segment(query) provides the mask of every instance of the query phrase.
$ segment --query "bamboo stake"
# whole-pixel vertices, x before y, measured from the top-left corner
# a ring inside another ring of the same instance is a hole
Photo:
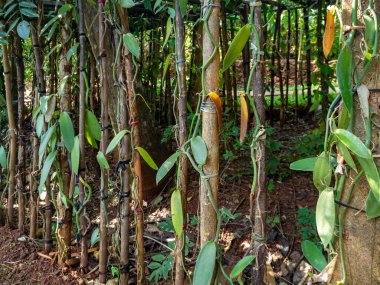
[[[85,81],[86,51],[86,41],[84,25],[83,4],[83,0],[78,0],[79,24],[79,41],[80,45],[79,56],[80,64],[79,62],[80,82],[79,107],[79,135],[80,157],[80,165],[79,174],[84,180],[86,164],[85,163],[85,123],[86,101],[86,85]],[[80,264],[81,270],[85,270],[88,265],[88,252],[87,241],[88,239],[86,234],[87,228],[86,209],[84,208],[80,214],[81,245],[81,249]],[[79,181],[79,200],[82,206],[84,202],[86,194],[85,193],[85,189],[82,181]]]
[[[13,107],[12,88],[11,70],[10,65],[10,56],[8,46],[3,44],[2,46],[3,54],[4,81],[5,85],[6,97],[7,110],[9,127],[9,154],[10,158],[8,167],[9,171],[8,193],[7,206],[7,223],[10,228],[14,227],[14,200],[16,166],[17,152],[16,125]]]
[[[211,194],[217,208],[218,200],[219,166],[219,139],[218,118],[214,103],[209,98],[205,98],[204,106],[202,114],[202,137],[206,144],[208,152],[206,162],[203,168],[205,175],[211,178],[202,178],[200,190],[200,242],[202,248],[209,240],[214,240],[217,226],[217,215],[208,195],[208,188],[204,179],[208,179],[211,190]],[[210,15],[206,21],[210,32],[207,31],[205,22],[203,32],[203,63],[205,67],[204,72],[204,92],[208,93],[213,92],[219,93],[219,68],[220,62],[219,47],[211,61],[207,64],[214,51],[214,44],[210,35],[212,36],[216,44],[219,44],[219,29],[220,1],[205,0],[203,13],[206,13],[207,9],[211,9]]]
[[[23,57],[22,52],[23,52],[21,40],[19,36],[15,35],[13,39],[14,45],[14,52],[16,59],[17,84],[18,98],[18,136],[19,140],[18,149],[18,171],[17,175],[18,207],[18,229],[21,235],[24,233],[25,215],[25,185],[26,187],[25,174],[26,167],[25,162],[25,139],[24,106],[24,94],[25,90],[24,81],[24,68]]]
[[[257,178],[257,183],[253,193],[250,196],[250,216],[253,227],[253,232],[252,237],[254,244],[254,253],[256,257],[256,265],[253,271],[253,277],[251,281],[252,285],[264,284],[263,279],[265,274],[266,262],[265,232],[266,216],[266,185],[265,162],[265,137],[261,136],[257,143],[256,157],[255,157],[258,169]],[[260,55],[260,61],[258,61],[253,75],[253,79],[251,84],[256,107],[261,124],[265,124],[265,110],[264,87],[264,74],[263,55]],[[256,27],[258,38],[253,37],[253,44],[256,46],[260,46],[260,52],[263,47],[263,42],[262,7],[259,6],[254,7],[253,25]]]
[[[105,49],[105,41],[104,41],[106,30],[104,11],[104,7],[106,0],[99,0],[98,3],[99,25],[99,60],[101,84],[101,120],[102,126],[101,149],[104,155],[107,149],[109,132],[108,129],[109,125],[108,106],[108,86],[106,70]],[[100,239],[99,262],[99,283],[106,283],[107,277],[108,246],[107,229],[107,213],[106,213],[108,189],[108,170],[103,169],[102,181],[103,189],[101,189],[100,202]]]
[[[179,127],[178,131],[179,143],[179,148],[182,147],[187,140],[188,134],[186,123],[187,115],[187,106],[186,75],[185,52],[185,28],[183,18],[181,12],[179,0],[175,0],[175,8],[176,12],[175,23],[176,49],[176,57],[177,61],[176,66],[177,71],[178,93],[178,121]],[[175,284],[180,285],[184,283],[185,274],[184,273],[184,256],[186,232],[186,228],[185,227],[181,238],[176,237],[176,242],[175,261],[176,265],[175,274]],[[182,155],[180,159],[179,172],[180,170],[180,181],[179,186],[180,186],[182,207],[183,217],[187,217],[187,199],[188,177],[188,160],[186,155]]]

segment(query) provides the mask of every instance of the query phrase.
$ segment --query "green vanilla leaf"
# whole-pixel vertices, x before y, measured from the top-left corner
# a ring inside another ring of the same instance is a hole
[[[365,208],[368,219],[371,219],[376,218],[380,216],[380,202],[374,195],[372,191],[370,191],[366,200],[366,208]]]
[[[42,192],[49,173],[52,165],[55,160],[56,154],[57,156],[57,151],[52,151],[54,152],[49,153],[44,163],[43,167],[41,171],[40,181],[38,189],[40,194]]]
[[[240,29],[238,33],[233,40],[227,52],[223,62],[223,67],[221,71],[221,72],[225,72],[229,67],[233,65],[237,58],[238,59],[241,54],[241,53],[249,39],[251,34],[251,25],[247,24]]]
[[[344,46],[339,55],[336,67],[336,71],[338,83],[342,97],[344,103],[348,110],[351,111],[353,104],[352,81],[351,74],[353,66],[353,57],[352,52],[350,47]]]
[[[158,170],[158,167],[152,158],[149,154],[145,149],[141,147],[137,147],[136,149],[144,160],[152,169],[157,170]]]
[[[30,25],[28,21],[22,20],[17,26],[17,33],[23,40],[27,40],[29,38],[30,32]]]
[[[345,145],[342,142],[338,141],[337,144],[338,149],[340,153],[343,157],[345,161],[351,168],[357,172],[357,169],[354,161],[349,151]]]
[[[91,235],[90,243],[91,247],[94,247],[97,242],[99,242],[100,238],[99,233],[99,227],[96,227],[93,231]]]
[[[105,169],[109,169],[109,165],[107,160],[104,154],[100,151],[99,151],[96,157],[99,165]]]
[[[0,146],[0,166],[5,169],[7,169],[7,155],[5,150],[3,146]]]
[[[304,240],[301,244],[302,251],[304,255],[306,258],[315,269],[319,272],[320,272],[327,266],[327,262],[322,252],[313,242],[308,240]]]
[[[233,279],[235,279],[239,277],[247,266],[255,259],[255,256],[251,255],[248,255],[239,261],[233,268],[230,274],[230,278]]]
[[[180,11],[183,18],[185,15],[186,17],[187,11],[188,0],[180,0],[179,3],[180,7]]]
[[[214,271],[215,264],[216,258],[216,245],[214,241],[208,241],[202,248],[197,259],[195,267],[194,274],[193,284],[202,285],[210,285]]]
[[[180,190],[176,189],[172,194],[171,199],[171,215],[172,219],[173,227],[179,239],[181,238],[183,230],[183,214],[182,207],[181,194]]]
[[[173,27],[171,17],[168,17],[166,28],[166,34],[165,39],[163,45],[163,47],[165,47],[169,39],[172,32],[172,25]]]
[[[333,188],[328,187],[324,190],[320,192],[316,208],[316,222],[318,234],[321,240],[322,244],[326,247],[329,243],[334,235],[335,217],[335,206],[334,193]]]
[[[71,154],[72,169],[75,174],[78,175],[79,166],[80,156],[80,148],[79,139],[77,135],[74,140],[74,145]]]
[[[75,137],[73,124],[69,115],[67,112],[62,112],[59,120],[61,133],[64,144],[68,151],[71,152],[74,145],[74,139]]]
[[[44,154],[48,144],[55,130],[55,125],[54,125],[50,127],[45,134],[41,137],[41,141],[39,149],[39,168],[41,168],[41,165]]]
[[[36,123],[36,134],[39,138],[41,135],[43,130],[44,122],[44,117],[41,113],[37,118]]]
[[[361,166],[362,170],[363,170],[366,177],[372,193],[375,198],[379,201],[380,201],[380,179],[378,170],[373,158],[368,159],[360,158],[362,157],[357,157],[357,159]]]
[[[313,181],[316,188],[320,191],[324,190],[324,189],[330,185],[331,181],[332,171],[330,163],[329,153],[322,152],[320,156],[317,159],[313,172]]]
[[[119,3],[121,7],[128,9],[134,7],[136,5],[133,0],[119,0]]]
[[[201,166],[205,164],[207,157],[207,147],[202,137],[201,136],[197,136],[193,138],[192,137],[190,144],[191,144],[191,148],[195,161]]]
[[[86,130],[93,139],[99,141],[101,140],[101,127],[98,120],[94,114],[94,113],[88,110],[86,110],[85,121],[85,128]]]
[[[290,164],[290,168],[291,170],[306,171],[314,171],[314,168],[318,158],[317,157],[313,157],[311,158],[307,158],[295,161]]]
[[[334,132],[335,136],[349,149],[356,155],[363,158],[367,159],[371,159],[372,157],[371,151],[370,151],[360,139],[352,133],[346,130],[342,129],[336,129]]]
[[[133,56],[138,57],[140,56],[140,49],[139,44],[137,40],[133,34],[129,33],[123,35],[123,41],[126,47],[131,53]]]
[[[160,184],[158,183],[165,177],[175,164],[177,160],[181,153],[181,152],[178,151],[170,156],[161,166],[158,171],[156,175],[156,184]]]
[[[113,151],[114,149],[120,141],[126,134],[129,131],[125,130],[122,130],[112,139],[108,146],[106,151],[106,155]]]

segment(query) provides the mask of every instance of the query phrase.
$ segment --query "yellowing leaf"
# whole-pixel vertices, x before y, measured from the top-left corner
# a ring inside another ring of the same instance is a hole
[[[327,10],[326,19],[325,31],[323,41],[323,50],[325,58],[327,58],[332,48],[334,40],[335,32],[334,21],[334,17],[331,11],[329,10]]]
[[[240,96],[241,102],[241,115],[240,134],[240,142],[243,142],[247,132],[248,122],[248,107],[245,98],[245,94],[243,93],[242,92]]]
[[[221,130],[222,124],[222,103],[220,98],[218,94],[214,92],[211,92],[207,95],[211,98],[215,105],[217,110],[218,118],[218,124],[219,130]]]

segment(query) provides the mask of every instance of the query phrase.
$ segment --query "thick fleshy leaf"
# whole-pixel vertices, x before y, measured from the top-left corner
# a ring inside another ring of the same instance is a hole
[[[136,5],[133,0],[119,0],[120,6],[127,9],[130,8],[134,7]]]
[[[195,161],[200,165],[204,165],[206,161],[207,157],[207,148],[205,143],[202,137],[201,136],[197,136],[191,139],[191,148]]]
[[[180,3],[180,10],[181,14],[183,17],[187,14],[187,10],[188,0],[180,0],[179,5]]]
[[[173,227],[179,239],[181,238],[183,230],[183,214],[182,207],[181,194],[180,190],[176,189],[172,194],[171,199],[171,215],[172,219]]]
[[[37,137],[40,137],[42,133],[44,124],[44,117],[41,113],[37,118],[36,123],[36,133]]]
[[[91,247],[94,247],[97,242],[99,242],[100,238],[99,233],[99,227],[96,227],[93,231],[91,235],[90,244]]]
[[[241,115],[240,134],[240,142],[244,142],[243,141],[246,135],[248,126],[248,108],[247,103],[245,99],[245,95],[243,92],[240,97],[241,105]]]
[[[222,72],[224,72],[238,59],[241,54],[242,51],[249,39],[251,34],[251,25],[247,24],[240,29],[238,33],[233,40],[228,50],[224,59],[223,64]]]
[[[365,207],[367,217],[370,219],[380,217],[380,202],[374,195],[372,191],[370,191],[367,197],[366,202],[366,209]]]
[[[342,156],[347,164],[353,169],[357,172],[357,169],[354,161],[349,151],[345,145],[342,142],[338,141],[337,144],[337,146],[341,156]]]
[[[138,57],[140,56],[140,49],[139,44],[137,40],[134,36],[133,34],[129,33],[123,35],[123,41],[126,47],[131,53],[133,56]]]
[[[3,146],[0,146],[0,166],[5,169],[7,168],[7,154]]]
[[[52,151],[54,152],[49,153],[44,163],[43,167],[41,171],[40,181],[38,189],[40,193],[42,192],[45,185],[46,180],[50,171],[52,165],[54,161],[57,154],[57,151]]]
[[[341,93],[343,101],[348,110],[351,111],[353,103],[352,82],[351,73],[353,66],[353,58],[351,49],[346,46],[341,50],[337,63],[336,70],[338,83]]]
[[[336,129],[334,132],[335,136],[349,149],[355,154],[360,157],[368,159],[372,159],[372,155],[371,152],[359,138],[352,133],[346,130],[340,129]]]
[[[97,158],[98,163],[102,168],[109,169],[109,165],[107,160],[104,154],[100,151],[99,151],[96,158]]]
[[[372,158],[368,159],[360,158],[362,157],[357,157],[362,169],[363,170],[367,180],[370,187],[370,189],[374,197],[379,201],[380,201],[380,179],[378,170],[374,161]]]
[[[77,137],[75,137],[74,141],[74,145],[71,154],[72,169],[75,174],[78,175],[79,166],[80,156],[80,151],[79,138]]]
[[[59,120],[61,133],[64,144],[68,151],[71,152],[74,145],[74,139],[75,137],[73,124],[69,115],[67,112],[62,112]]]
[[[366,14],[363,15],[363,16],[365,24],[365,42],[368,49],[369,54],[370,53],[373,51],[375,39],[376,31],[376,23],[373,17],[370,16]]]
[[[181,153],[181,152],[178,151],[170,156],[161,166],[158,171],[156,175],[156,184],[157,184],[165,177],[175,164],[177,160]]]
[[[171,17],[168,17],[166,27],[166,34],[165,39],[163,45],[163,47],[165,47],[169,39],[172,32],[173,28]]]
[[[45,113],[45,121],[46,123],[50,122],[54,114],[56,105],[57,97],[54,95],[50,96],[48,97],[50,97],[47,103],[47,109]]]
[[[218,117],[218,125],[220,131],[222,127],[222,102],[219,95],[218,94],[214,92],[211,92],[207,95],[211,98],[215,105],[217,111]]]
[[[55,125],[54,125],[50,127],[45,134],[41,137],[41,141],[39,149],[39,168],[41,168],[42,159],[48,144],[55,130]]]
[[[214,241],[208,241],[202,248],[197,259],[194,274],[193,284],[202,285],[210,285],[214,270],[216,258],[216,245]]]
[[[290,164],[290,168],[291,170],[306,171],[314,171],[314,168],[318,158],[317,157],[313,157],[311,158],[307,158],[303,159],[293,162]]]
[[[326,22],[324,35],[323,42],[323,50],[325,58],[327,58],[330,52],[333,45],[335,34],[334,20],[334,16],[330,10],[327,10],[326,15]]]
[[[321,251],[313,242],[308,240],[304,240],[301,244],[302,251],[304,255],[306,258],[315,269],[320,272],[327,266],[327,262],[326,259]]]
[[[94,114],[94,113],[88,110],[86,110],[85,123],[85,128],[86,130],[92,138],[98,141],[102,140],[101,139],[101,127],[98,120]]]
[[[320,193],[317,204],[316,211],[316,222],[318,234],[320,238],[323,245],[327,246],[331,240],[334,234],[335,218],[335,204],[333,188],[329,187],[322,191]]]
[[[30,34],[30,25],[28,21],[22,20],[17,26],[17,33],[23,40],[27,40]]]
[[[313,172],[313,181],[316,188],[320,191],[324,190],[324,189],[330,185],[331,181],[332,171],[330,163],[330,158],[329,153],[322,152],[322,153],[317,159]]]
[[[255,256],[251,255],[248,255],[239,261],[233,268],[230,274],[230,278],[233,279],[235,279],[239,277],[247,266],[255,259]]]
[[[145,149],[141,147],[137,147],[136,149],[144,160],[152,169],[157,170],[158,170],[158,166],[156,164],[153,159]]]
[[[122,130],[112,139],[107,148],[106,153],[107,154],[108,154],[114,150],[114,149],[120,141],[126,134],[129,131],[125,130]]]

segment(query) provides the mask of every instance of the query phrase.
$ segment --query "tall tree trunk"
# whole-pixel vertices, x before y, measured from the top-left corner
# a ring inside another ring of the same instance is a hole
[[[180,7],[180,0],[175,0],[175,7],[176,15],[175,19],[176,51],[176,57],[178,62],[176,65],[178,89],[178,121],[179,127],[178,131],[179,143],[178,147],[181,148],[187,140],[188,133],[186,124],[187,116],[187,106],[186,76],[185,43],[185,28],[183,18]],[[182,236],[180,238],[176,237],[176,246],[175,261],[176,265],[175,274],[175,284],[180,285],[184,283],[184,256],[186,233],[186,228],[184,228]],[[179,183],[181,194],[183,217],[187,217],[187,199],[188,177],[188,160],[186,155],[181,155],[180,162],[180,183]]]
[[[359,212],[345,207],[339,207],[339,219],[342,223],[343,254],[347,272],[345,285],[366,284],[380,284],[380,230],[380,218],[368,219],[364,211]],[[364,79],[363,84],[374,91],[370,92],[369,97],[369,106],[372,114],[371,123],[371,129],[370,148],[374,154],[379,152],[379,145],[372,143],[378,140],[379,104],[380,92],[379,94],[380,82],[378,76],[380,69],[380,61],[378,57],[374,57],[372,65]],[[352,192],[351,199],[346,200],[349,192],[352,181],[358,175],[353,171],[349,171],[343,191],[342,199],[340,200],[356,208],[362,209],[368,195],[369,191],[367,180],[364,175],[358,182]],[[362,114],[361,104],[357,98],[357,94],[354,94],[353,118],[353,133],[364,141],[366,137],[366,129]],[[354,56],[354,61],[355,70],[361,74],[361,59],[363,56],[361,47],[363,38],[360,32],[356,32],[356,36],[351,48]],[[353,1],[345,0],[341,2],[343,8],[342,19],[344,25],[353,26],[351,18]],[[343,278],[342,264],[342,255],[339,253],[335,270],[330,284],[335,284]],[[380,12],[380,7],[378,2],[374,0],[374,10],[378,16]],[[368,1],[359,1],[359,7],[368,7]],[[362,9],[359,10],[357,19],[362,19]],[[375,157],[375,162],[378,168],[379,165],[379,158]],[[335,250],[339,250],[337,241]]]
[[[256,285],[264,284],[264,277],[266,270],[266,256],[265,235],[266,213],[266,194],[265,151],[265,135],[258,138],[256,153],[255,157],[258,171],[257,176],[257,183],[255,186],[254,191],[250,196],[250,217],[253,228],[252,238],[254,247],[254,254],[256,257],[256,265],[253,270],[253,277],[250,283]],[[253,77],[251,88],[252,88],[257,111],[260,122],[263,129],[265,125],[265,100],[263,95],[264,91],[264,74],[263,55],[260,55],[260,60],[257,64]],[[254,24],[257,30],[258,38],[253,37],[253,43],[256,47],[260,45],[260,51],[263,47],[263,42],[262,7],[257,5],[254,9],[253,26]]]
[[[18,100],[18,137],[19,141],[18,148],[18,173],[17,177],[18,205],[18,229],[20,234],[24,234],[25,214],[25,195],[26,181],[25,177],[26,173],[25,150],[25,143],[26,139],[25,130],[24,114],[25,116],[24,107],[24,94],[25,90],[24,79],[24,71],[23,52],[21,40],[19,36],[14,35],[14,52],[16,59],[17,82]]]
[[[320,72],[321,95],[322,96],[321,100],[322,106],[322,116],[324,119],[327,113],[328,101],[328,75],[323,72],[322,66],[328,63],[324,56],[323,51],[323,43],[322,28],[322,24],[325,7],[325,0],[318,1],[317,25],[317,36],[318,42],[317,40],[318,48],[318,60]]]
[[[277,46],[276,50],[277,60],[277,74],[279,82],[280,94],[280,123],[281,127],[284,125],[285,121],[284,97],[283,87],[282,74],[281,53],[281,30],[280,26],[281,18],[281,10],[279,10],[278,13],[279,20],[278,25],[279,25],[277,29],[275,30],[278,32],[277,39]]]
[[[291,14],[290,10],[287,11],[288,29],[287,41],[286,62],[286,74],[285,83],[286,87],[285,96],[285,106],[288,107],[289,92],[289,88],[290,68],[290,63],[291,43]]]
[[[14,112],[13,107],[12,86],[11,71],[10,61],[10,57],[8,45],[2,45],[3,55],[4,81],[5,82],[7,111],[9,127],[9,155],[10,157],[8,166],[9,174],[8,190],[7,209],[7,223],[10,228],[14,228],[14,195],[16,180],[15,174],[16,174],[17,147],[16,128],[16,124]]]
[[[237,83],[236,63],[234,61],[234,63],[232,66],[232,74],[233,98],[233,111],[235,115],[235,119],[236,119],[237,111],[237,100],[238,102],[237,96],[238,92],[237,91],[238,88]],[[230,25],[231,35],[231,39],[234,39],[235,36],[234,23],[233,19],[230,19]]]
[[[221,11],[221,37],[222,55],[223,59],[225,57],[228,50],[228,37],[227,22],[226,9],[223,1],[221,1],[221,6],[222,4]],[[231,113],[232,109],[232,88],[231,81],[230,68],[229,68],[223,73],[224,79],[225,94],[224,95],[226,99],[227,103],[227,107],[228,107]]]
[[[79,102],[79,135],[80,157],[80,163],[78,176],[82,177],[82,179],[85,179],[86,172],[85,155],[85,125],[86,103],[86,85],[85,81],[86,59],[86,39],[84,25],[83,4],[83,0],[78,0],[79,26],[79,41],[80,45],[79,58],[80,87]],[[86,209],[84,203],[86,195],[84,186],[82,182],[83,181],[79,181],[79,199],[81,207],[80,218],[81,242],[81,255],[80,266],[83,271],[88,267],[87,228]]]
[[[312,85],[311,80],[311,53],[310,40],[309,19],[310,13],[309,15],[309,10],[306,8],[303,9],[304,19],[305,35],[306,41],[306,45],[305,43],[306,49],[306,75],[307,95],[307,110],[310,109],[312,102],[312,91],[311,89]],[[308,6],[310,3],[310,1],[308,1]]]
[[[99,33],[99,61],[101,84],[101,121],[102,127],[101,146],[101,150],[105,156],[108,143],[109,129],[108,100],[108,77],[106,73],[106,57],[110,55],[105,54],[105,40],[106,28],[104,10],[105,0],[98,1]],[[102,171],[102,187],[100,197],[100,233],[99,266],[99,282],[106,283],[107,278],[108,248],[107,223],[107,214],[108,178],[109,174],[107,169],[103,168]]]
[[[243,66],[244,86],[244,90],[246,90],[249,76],[250,70],[250,48],[248,43],[247,43],[244,48],[243,51]],[[243,23],[244,25],[248,23],[249,5],[247,4],[245,4],[243,14],[242,13]]]
[[[298,50],[302,48],[297,46],[299,45],[298,39],[299,37],[298,20],[298,13],[297,9],[294,10],[295,16],[295,57],[294,76],[294,84],[295,108],[295,118],[297,118],[298,114],[298,55]]]
[[[274,119],[274,107],[275,87],[275,78],[276,70],[275,65],[276,53],[277,51],[276,46],[278,31],[280,28],[281,12],[282,11],[278,10],[276,20],[272,46],[271,62],[271,66],[270,70],[271,74],[271,79],[270,84],[271,88],[270,107],[270,124],[273,125]]]

